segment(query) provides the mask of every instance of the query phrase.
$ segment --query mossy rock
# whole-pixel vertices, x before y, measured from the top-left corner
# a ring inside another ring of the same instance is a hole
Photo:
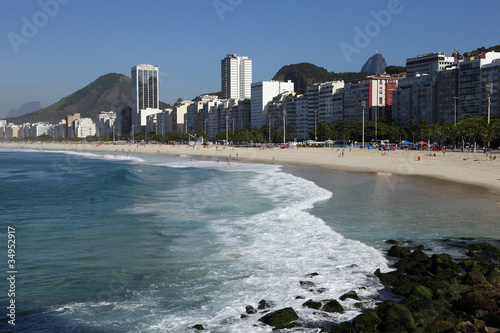
[[[453,261],[452,257],[448,254],[434,254],[431,258],[431,264],[429,270],[432,273],[436,275],[440,274],[440,278],[449,279],[457,275],[460,271],[460,267]]]
[[[253,306],[249,305],[247,306],[246,306],[245,310],[247,314],[254,314],[258,312]]]
[[[405,296],[409,295],[411,291],[417,284],[414,282],[409,281],[409,282],[402,284],[399,285],[393,289],[393,293],[398,294],[396,295],[401,295]]]
[[[326,301],[321,308],[322,311],[330,313],[344,313],[344,310],[341,304],[336,300],[326,300]]]
[[[478,332],[476,327],[469,321],[465,321],[460,323],[455,326],[455,331],[458,332]]]
[[[500,270],[498,267],[494,267],[486,276],[486,280],[490,283],[495,286],[500,287]]]
[[[392,257],[403,258],[409,256],[411,252],[411,249],[408,247],[402,247],[398,245],[395,245],[391,247],[392,248],[388,251],[388,255]]]
[[[433,295],[432,291],[428,288],[420,285],[415,287],[410,291],[410,295],[413,296],[429,301],[432,300],[433,296]]]
[[[426,331],[431,332],[453,332],[455,327],[456,326],[452,323],[448,321],[444,320],[439,320],[437,321],[426,325]]]
[[[489,312],[498,310],[498,308],[495,301],[486,295],[482,293],[476,291],[472,291],[465,294],[457,303],[457,309],[461,310],[470,314],[475,315],[477,310],[484,310]]]
[[[377,326],[382,322],[382,319],[378,316],[376,312],[372,310],[371,310],[359,315],[353,319],[353,325],[358,328],[363,329],[363,331],[366,329],[371,329],[376,330]]]
[[[377,312],[378,316],[382,319],[382,323],[378,325],[378,330],[382,332],[410,332],[415,330],[416,328],[415,322],[411,312],[405,306],[401,304],[397,304],[390,301],[386,301],[378,308]]]
[[[387,273],[382,273],[378,268],[373,274],[379,278],[381,282],[392,285],[396,285],[401,281],[400,276],[397,271],[395,271]]]
[[[463,279],[463,282],[464,284],[473,285],[485,282],[486,280],[484,276],[481,272],[477,271],[470,271],[472,272],[468,272]]]
[[[297,314],[292,307],[287,307],[267,314],[258,320],[266,324],[274,327],[278,329],[292,328],[295,327],[295,321],[299,319]]]
[[[472,287],[468,285],[460,284],[456,283],[452,283],[447,289],[445,293],[446,297],[450,299],[451,301],[455,301],[459,300],[462,296],[464,294],[472,290]]]
[[[433,280],[426,284],[426,285],[436,296],[442,294],[449,288],[450,284],[449,282],[445,281],[435,281]]]
[[[199,331],[203,331],[204,329],[203,325],[199,324],[197,324],[192,327],[192,328],[197,330]]]
[[[418,262],[429,262],[430,260],[429,256],[424,252],[421,250],[416,250],[410,254],[409,257],[414,260]]]
[[[496,260],[500,260],[500,249],[488,243],[478,243],[476,244],[471,244],[468,246],[469,250],[474,251],[476,256],[492,258]]]

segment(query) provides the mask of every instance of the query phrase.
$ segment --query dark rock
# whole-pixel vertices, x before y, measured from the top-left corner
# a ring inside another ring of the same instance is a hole
[[[266,324],[274,327],[278,329],[292,328],[295,327],[294,321],[298,320],[299,318],[297,314],[292,307],[281,309],[267,314],[258,320]]]
[[[370,308],[371,304],[370,302],[358,302],[354,304],[354,308],[361,309],[366,309]]]
[[[463,322],[456,325],[456,331],[460,332],[461,333],[471,333],[478,332],[478,331],[471,322],[467,321],[465,322]]]
[[[496,267],[495,267],[487,274],[486,278],[488,282],[497,287],[500,287],[500,269]]]
[[[336,300],[327,300],[325,304],[321,307],[321,310],[326,312],[333,313],[344,313],[344,310],[340,303]]]
[[[314,282],[310,281],[299,281],[300,285],[304,288],[311,288],[316,286],[316,284]]]
[[[485,322],[481,320],[475,319],[473,322],[474,327],[479,331],[483,331],[486,327],[486,323]]]
[[[498,308],[495,301],[486,295],[476,291],[472,291],[467,293],[458,301],[457,306],[458,309],[473,315],[479,310],[484,310],[489,312],[498,310]]]
[[[481,283],[486,281],[485,277],[484,276],[481,272],[475,271],[471,271],[470,273],[469,271],[465,277],[464,276],[463,283],[470,285],[473,285]]]
[[[305,307],[306,307],[318,310],[321,308],[322,303],[320,302],[316,302],[310,299],[302,305]]]
[[[378,316],[382,319],[382,323],[378,325],[378,330],[382,332],[410,332],[415,330],[416,326],[411,312],[403,305],[394,303],[391,301],[386,301],[378,308],[377,312]]]
[[[248,305],[247,307],[246,305],[245,311],[246,309],[246,313],[250,314],[254,314],[258,312],[257,309],[256,309],[250,305]]]
[[[203,325],[199,324],[197,324],[192,327],[193,328],[200,331],[204,330],[204,329]]]
[[[411,252],[411,249],[408,247],[402,247],[398,245],[394,245],[388,252],[388,255],[392,257],[403,258],[409,256]]]
[[[500,260],[500,249],[488,243],[477,243],[475,244],[470,244],[469,247],[470,251],[473,251],[476,256],[483,257],[487,257],[492,258],[496,260]]]
[[[410,295],[413,296],[429,301],[432,300],[433,296],[433,294],[431,290],[428,288],[420,285],[415,287],[410,291]]]
[[[350,291],[340,296],[340,300],[344,301],[348,298],[360,301],[359,297],[355,291]]]
[[[427,330],[430,332],[453,332],[455,327],[456,326],[452,323],[448,321],[444,320],[439,320],[437,321],[432,323],[427,326]]]
[[[453,260],[449,254],[434,254],[431,258],[431,264],[430,271],[434,274],[442,274],[444,273],[452,275],[448,277],[451,277],[460,272],[460,268]]]
[[[267,300],[262,300],[260,301],[259,301],[258,305],[258,309],[260,310],[267,309],[272,307],[272,303],[270,302],[265,301]]]
[[[399,243],[399,242],[395,240],[390,239],[388,240],[384,243],[391,245],[398,245]]]
[[[353,325],[359,329],[363,330],[364,331],[368,329],[376,330],[377,327],[382,321],[375,311],[371,310],[359,315],[353,319]]]
[[[319,276],[319,273],[315,272],[314,273],[308,274],[307,273],[306,277],[311,278],[317,276]]]
[[[357,333],[359,332],[358,329],[353,326],[348,322],[344,322],[330,329],[329,333]]]

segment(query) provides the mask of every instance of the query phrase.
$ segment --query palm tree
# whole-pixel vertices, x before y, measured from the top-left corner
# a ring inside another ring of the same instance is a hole
[[[415,120],[414,119],[410,119],[407,130],[409,131],[410,135],[412,135],[412,141],[414,144],[415,140],[415,136],[418,129],[418,126]]]
[[[491,141],[492,141],[499,136],[500,126],[500,121],[497,117],[497,119],[492,119],[489,124],[485,121],[479,131],[484,143],[485,147],[485,148],[489,149]]]

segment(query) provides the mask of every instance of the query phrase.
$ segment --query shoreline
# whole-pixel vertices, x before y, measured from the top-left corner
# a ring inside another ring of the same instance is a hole
[[[183,145],[149,144],[143,145],[139,144],[87,143],[0,142],[0,148],[44,150],[85,151],[137,154],[159,154],[175,156],[191,156],[216,158],[223,162],[254,162],[261,163],[316,166],[322,168],[353,172],[369,172],[438,178],[459,183],[475,185],[498,191],[500,190],[500,159],[492,159],[481,152],[455,152],[399,150],[393,151],[367,150],[343,148],[305,148],[283,149],[278,148],[262,149],[251,147],[212,146],[205,148],[201,146],[190,147]]]

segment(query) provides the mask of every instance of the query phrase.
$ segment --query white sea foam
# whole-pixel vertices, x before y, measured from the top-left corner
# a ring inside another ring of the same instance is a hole
[[[98,159],[110,160],[121,161],[131,161],[141,163],[145,162],[145,160],[139,157],[134,155],[112,154],[106,153],[108,154],[100,153],[85,152],[75,151],[60,151],[55,150],[51,151],[43,151],[49,153],[63,153],[69,155],[74,155],[83,157],[87,158]]]
[[[324,221],[307,212],[315,202],[328,199],[333,194],[309,181],[281,172],[278,166],[241,164],[236,167],[255,172],[248,185],[272,203],[274,208],[256,215],[234,219],[218,219],[210,222],[210,231],[216,235],[218,252],[212,254],[207,261],[209,272],[205,279],[217,282],[217,287],[211,289],[201,308],[164,315],[160,321],[150,326],[145,325],[140,328],[144,331],[180,331],[195,323],[201,323],[210,330],[221,332],[269,332],[270,328],[262,325],[255,327],[261,314],[250,316],[244,320],[240,319],[247,304],[256,307],[261,299],[271,301],[276,309],[291,306],[297,311],[302,321],[325,321],[324,316],[317,315],[317,311],[301,306],[308,299],[319,301],[327,299],[337,299],[346,292],[353,290],[370,305],[382,286],[372,273],[378,268],[388,271],[386,259],[376,250],[359,242],[346,239],[326,225]],[[343,314],[337,314],[330,317],[332,321],[349,320],[359,313],[351,299],[341,303],[347,311]],[[307,281],[315,284],[304,288],[299,281]],[[213,168],[213,163],[203,162],[203,166]],[[320,274],[310,277],[311,272]],[[221,194],[213,193],[214,198]],[[304,299],[296,299],[297,295]]]
[[[386,260],[380,252],[360,242],[347,239],[333,230],[321,219],[308,213],[316,202],[331,198],[332,193],[307,180],[282,172],[280,166],[245,163],[227,163],[212,161],[171,160],[155,162],[158,167],[210,169],[225,172],[222,177],[212,176],[198,182],[195,188],[181,186],[150,195],[161,200],[153,200],[123,209],[128,214],[154,214],[156,227],[165,224],[166,230],[158,229],[158,234],[169,240],[165,255],[173,256],[177,264],[192,263],[171,277],[161,275],[145,289],[137,291],[133,299],[107,304],[96,302],[69,304],[53,310],[61,316],[73,316],[76,312],[82,323],[89,326],[98,325],[97,321],[122,316],[130,310],[129,323],[121,327],[128,331],[155,332],[190,332],[189,327],[202,323],[207,332],[271,332],[271,327],[262,324],[257,320],[264,314],[254,314],[242,319],[246,305],[257,307],[259,301],[265,299],[273,304],[273,310],[291,306],[297,311],[301,322],[343,321],[351,319],[359,313],[352,299],[340,302],[346,311],[326,318],[314,310],[301,306],[309,299],[316,301],[335,299],[354,289],[367,306],[374,305],[374,300],[382,286],[372,273],[378,268],[389,270]],[[183,217],[200,220],[187,235],[182,236],[170,220],[182,221]],[[254,214],[241,214],[237,206],[256,205],[265,204],[265,209],[255,210]],[[163,300],[162,290],[174,290],[174,298]],[[296,328],[295,332],[317,332],[317,329]],[[108,314],[92,316],[99,309]],[[182,237],[170,239],[178,231]]]

